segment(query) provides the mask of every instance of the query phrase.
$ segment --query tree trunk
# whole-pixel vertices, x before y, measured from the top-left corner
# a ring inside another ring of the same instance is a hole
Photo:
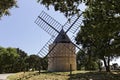
[[[106,58],[108,59],[103,58],[104,63],[106,70],[106,72],[110,72],[110,57]]]
[[[99,72],[103,71],[102,70],[102,66],[100,60],[98,63]]]

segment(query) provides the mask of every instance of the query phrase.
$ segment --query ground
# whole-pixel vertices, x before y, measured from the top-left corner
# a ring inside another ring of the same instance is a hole
[[[0,80],[6,80],[8,76],[13,75],[13,73],[8,73],[10,74],[0,74]]]
[[[91,71],[73,71],[71,76],[70,77],[70,72],[52,72],[52,73],[44,71],[44,73],[43,71],[40,75],[38,72],[24,72],[26,73],[22,72],[18,73],[15,75],[9,76],[9,80],[120,80],[120,72],[118,71],[114,71],[109,73],[105,72]]]

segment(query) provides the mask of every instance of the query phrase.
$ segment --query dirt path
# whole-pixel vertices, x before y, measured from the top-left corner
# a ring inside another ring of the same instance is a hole
[[[13,73],[8,73],[10,74],[0,74],[0,80],[7,80],[7,77],[11,75],[13,75]]]

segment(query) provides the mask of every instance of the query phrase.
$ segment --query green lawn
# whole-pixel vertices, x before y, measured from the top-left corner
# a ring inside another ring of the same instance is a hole
[[[88,71],[74,71],[73,70],[71,79],[70,78],[69,74],[71,73],[67,72],[55,72],[49,73],[51,72],[44,72],[46,71],[42,72],[39,76],[38,72],[30,72],[22,73],[24,72],[16,73],[16,75],[9,76],[8,79],[11,80],[116,80],[120,80],[120,72],[110,72],[112,73],[102,72]]]

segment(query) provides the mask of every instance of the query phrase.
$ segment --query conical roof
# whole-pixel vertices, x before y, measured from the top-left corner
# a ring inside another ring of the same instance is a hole
[[[67,33],[66,35],[63,29],[62,29],[59,34],[56,38],[53,43],[71,43],[71,41],[67,35]]]

